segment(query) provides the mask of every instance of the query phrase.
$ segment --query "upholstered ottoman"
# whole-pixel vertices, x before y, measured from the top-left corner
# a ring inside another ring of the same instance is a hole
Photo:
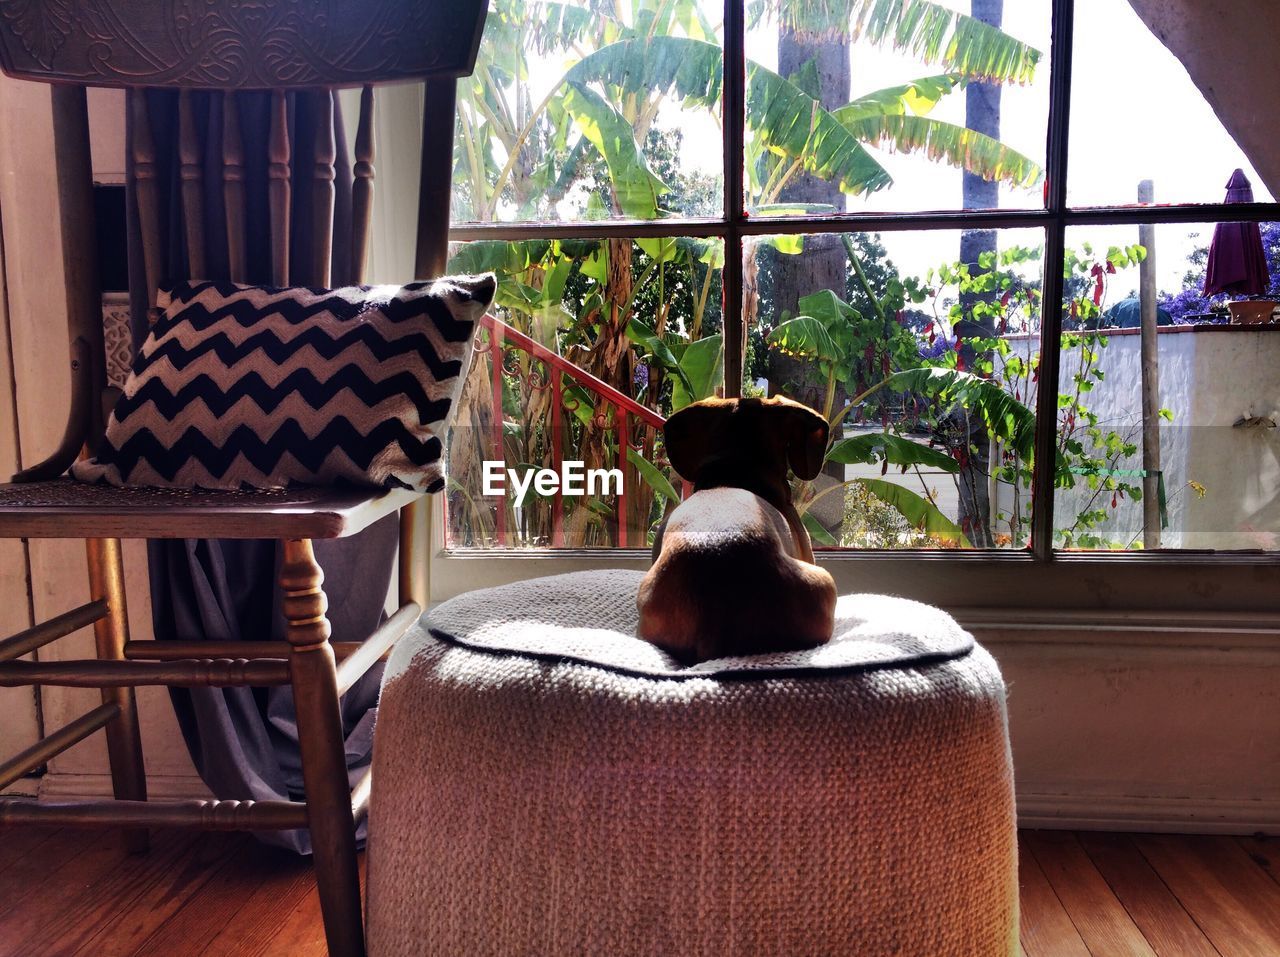
[[[910,601],[867,594],[840,599],[834,641],[808,652],[716,660],[685,668],[634,636],[639,573],[598,570],[474,592],[440,605],[399,643],[386,670],[376,730],[368,866],[368,940],[371,957],[398,955],[841,955],[845,957],[983,957],[1016,953],[1017,893],[1013,788],[1002,679],[992,658],[944,613]]]

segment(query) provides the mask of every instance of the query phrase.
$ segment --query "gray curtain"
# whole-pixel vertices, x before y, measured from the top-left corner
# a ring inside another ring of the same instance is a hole
[[[275,582],[280,560],[277,542],[190,539],[150,541],[149,554],[153,628],[157,640],[284,640],[284,621]],[[170,694],[188,749],[202,778],[219,799],[288,800],[304,797],[291,688],[174,689]],[[154,90],[148,93],[163,212],[167,229],[165,278],[226,278],[228,273],[221,162],[222,96],[197,94],[193,103],[205,144],[204,175],[208,277],[190,277],[185,259],[177,155],[177,95]],[[381,622],[397,545],[397,523],[394,514],[352,538],[315,542],[316,557],[324,570],[334,640],[361,640]],[[349,284],[350,170],[342,119],[335,97],[309,91],[288,96],[293,163],[293,202],[290,275],[298,284],[317,282],[308,274],[311,227],[309,191],[316,120],[331,109],[334,113],[338,160],[332,286]],[[265,94],[237,94],[246,166],[248,280],[261,285],[270,281],[266,149],[269,97]],[[377,666],[344,696],[342,707],[349,774],[353,782],[368,765],[381,668]],[[147,296],[132,166],[127,177],[131,305],[135,350],[145,337]],[[260,839],[306,854],[311,850],[307,831],[260,833]]]

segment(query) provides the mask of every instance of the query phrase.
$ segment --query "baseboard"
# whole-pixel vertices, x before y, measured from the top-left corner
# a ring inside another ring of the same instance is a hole
[[[1018,791],[1018,826],[1028,828],[1216,834],[1280,834],[1280,800],[1253,800],[1093,794],[1089,795]],[[112,797],[111,778],[106,774],[51,773],[39,780],[38,795],[41,800],[52,801]],[[201,779],[194,775],[148,776],[148,796],[157,800],[209,799],[212,795]],[[30,793],[31,788],[23,788],[18,794]]]
[[[1280,834],[1280,800],[1250,800],[1207,798],[1177,798],[1156,796],[1098,795],[1023,792],[1019,791],[1017,801],[1019,826],[1025,828],[1211,834]]]
[[[0,790],[0,797],[25,798],[37,797],[38,793],[38,779],[30,777],[25,777],[19,779],[6,787]]]
[[[41,801],[54,801],[108,798],[113,796],[111,777],[105,773],[48,773],[39,779],[38,796]],[[193,775],[147,775],[148,798],[156,800],[176,800],[209,799],[213,796],[200,777]]]

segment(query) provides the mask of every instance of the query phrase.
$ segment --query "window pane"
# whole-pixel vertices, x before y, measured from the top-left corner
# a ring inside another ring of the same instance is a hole
[[[1033,440],[1043,231],[1020,230],[979,233],[946,231],[765,237],[746,249],[744,303],[750,329],[744,393],[789,395],[822,412],[833,425],[825,468],[816,481],[794,485],[795,498],[817,546],[858,548],[979,547],[1026,547],[1029,543],[1031,458]]]
[[[1236,307],[1265,317],[1277,303],[1243,298],[1238,294],[1203,297],[1207,254],[1214,226],[1156,226],[1153,240],[1141,245],[1137,228],[1082,227],[1068,231],[1068,283],[1060,385],[1058,492],[1055,501],[1056,543],[1069,548],[1277,549],[1280,545],[1280,400],[1275,372],[1280,366],[1280,324],[1245,324],[1217,311],[1230,299],[1242,300]],[[1144,420],[1155,428],[1151,451],[1144,451],[1142,305],[1140,278],[1143,257],[1154,270],[1158,324],[1154,352],[1154,414]],[[1280,298],[1280,223],[1262,224],[1259,232],[1270,277],[1265,286],[1272,298]],[[1228,229],[1215,248],[1215,259],[1226,261],[1232,229]]]
[[[720,215],[723,207],[722,149],[719,124],[722,71],[722,4],[709,0],[641,0],[627,5],[585,0],[548,4],[527,0],[492,0],[474,75],[459,82],[453,221],[559,221]]]
[[[855,0],[846,4],[788,4],[775,1],[761,4],[747,34],[746,161],[745,205],[757,215],[784,215],[797,212],[900,211],[1042,207],[1049,89],[1050,1],[942,0],[920,17],[914,5]]]
[[[649,547],[655,525],[680,495],[681,481],[666,463],[660,424],[676,408],[723,391],[723,338],[721,332],[722,240],[670,239],[478,242],[456,248],[449,268],[462,273],[494,269],[501,277],[494,315],[507,325],[489,324],[464,385],[448,446],[447,542],[450,547]],[[577,486],[585,484],[587,470],[619,470],[620,475],[597,479],[592,494],[576,495],[574,489],[531,486],[521,495],[507,469],[526,484],[537,469],[556,473],[558,485],[578,468]],[[500,359],[494,353],[495,334],[501,338]],[[493,479],[486,490],[486,461]]]
[[[1104,0],[1076,0],[1068,186],[1068,202],[1075,206],[1135,204],[1139,182],[1152,179],[1157,203],[1222,203],[1232,170],[1241,167],[1250,179],[1258,202],[1274,199],[1176,57],[1147,28],[1128,4]]]

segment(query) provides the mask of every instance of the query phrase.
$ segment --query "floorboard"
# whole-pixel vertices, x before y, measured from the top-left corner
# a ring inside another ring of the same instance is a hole
[[[1270,875],[1274,881],[1280,884],[1280,838],[1256,836],[1238,837],[1237,841],[1254,862]]]
[[[38,848],[46,842],[53,840],[59,833],[56,829],[32,828],[0,830],[0,915],[20,901],[23,891],[39,881],[47,872],[47,854],[39,853]]]
[[[1123,954],[1127,957],[1157,957],[1156,953],[1082,847],[1075,834],[1068,832],[1030,832],[1023,835],[1023,842],[1033,856],[1089,952],[1093,954]]]
[[[1020,942],[1028,957],[1092,957],[1084,942],[1025,840],[1020,838],[1019,855],[1020,912]]]
[[[323,957],[325,949],[318,894],[313,884],[293,911],[281,924],[277,932],[264,945],[261,954],[265,957],[292,957],[296,955],[314,955]],[[361,855],[360,864],[361,881],[363,886],[366,872],[364,855]]]
[[[54,952],[48,942],[52,938],[74,935],[82,925],[89,924],[104,899],[133,880],[137,872],[149,864],[148,857],[156,857],[163,865],[178,838],[172,834],[159,837],[153,850],[145,857],[126,854],[119,832],[66,830],[55,843],[41,844],[34,856],[62,859],[45,878],[33,885],[17,904],[0,917],[0,940],[16,954],[45,954]]]
[[[201,834],[194,838],[185,856],[168,867],[154,866],[139,884],[139,892],[134,905],[113,915],[100,926],[92,938],[76,952],[76,957],[131,957],[172,918],[191,904],[204,884],[218,872],[227,858],[250,840],[245,835]]]
[[[1280,952],[1280,887],[1255,864],[1233,839],[1226,837],[1193,837],[1145,834],[1134,839],[1139,850],[1224,957],[1276,957]]]
[[[245,835],[156,832],[149,854],[129,856],[115,832],[33,829],[0,831],[0,957],[136,957],[324,957],[326,952],[320,910],[309,861],[260,844]],[[1029,831],[1020,833],[1020,957],[1280,957],[1280,841],[1265,837],[1208,837]]]
[[[1112,891],[1159,957],[1222,957],[1190,915],[1126,834],[1079,834],[1081,845]]]
[[[245,900],[237,919],[216,933],[202,952],[202,957],[258,957],[269,952],[272,939],[287,925],[307,897],[316,895],[310,862],[283,851],[259,853],[259,875],[255,886],[245,894]],[[315,920],[319,919],[318,898],[314,910]],[[317,954],[324,954],[322,943]]]
[[[190,901],[162,924],[136,951],[138,957],[164,957],[181,952],[180,948],[187,947],[188,953],[199,954],[204,946],[239,917],[248,900],[263,881],[264,862],[273,858],[278,852],[245,839],[221,864],[200,887]],[[194,949],[191,942],[200,942],[201,949]]]
[[[101,957],[110,951],[109,947],[93,945],[103,927],[113,921],[117,915],[143,913],[146,905],[138,900],[155,877],[179,868],[188,855],[197,836],[190,833],[171,831],[154,833],[149,854],[118,853],[102,879],[85,887],[59,919],[44,926],[37,926],[27,938],[31,953],[72,954],[81,951]],[[83,838],[92,838],[92,832],[80,832]]]

